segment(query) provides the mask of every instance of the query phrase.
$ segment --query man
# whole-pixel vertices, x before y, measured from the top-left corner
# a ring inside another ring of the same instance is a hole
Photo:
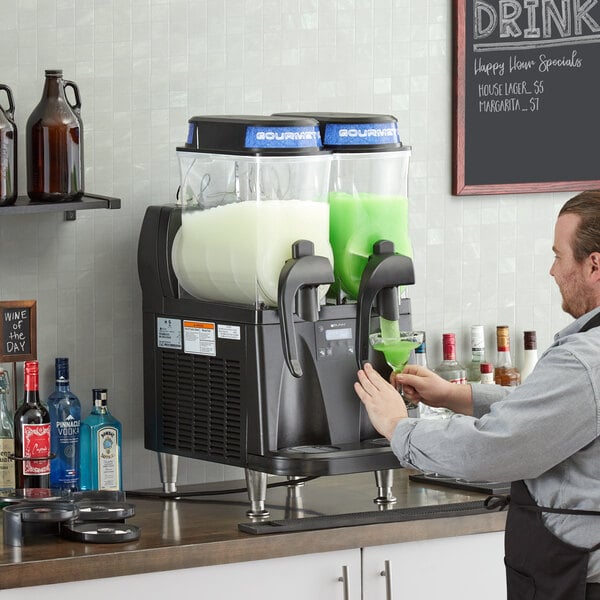
[[[600,598],[600,444],[597,439],[600,432],[600,191],[588,191],[571,198],[561,209],[555,225],[553,250],[555,255],[550,272],[560,289],[563,309],[576,320],[557,334],[554,342],[542,355],[532,373],[522,385],[514,388],[486,385],[458,385],[447,382],[425,368],[410,364],[395,379],[409,400],[452,409],[457,414],[445,421],[410,419],[396,389],[367,364],[359,371],[355,391],[367,409],[374,427],[391,442],[391,447],[402,465],[471,480],[512,481],[505,539],[508,598],[512,600],[588,600]]]

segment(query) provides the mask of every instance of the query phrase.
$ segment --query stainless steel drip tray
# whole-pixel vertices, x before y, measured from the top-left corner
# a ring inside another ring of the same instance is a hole
[[[510,482],[482,481],[471,481],[459,478],[450,477],[434,473],[410,474],[409,479],[414,482],[438,485],[446,487],[493,495],[499,495],[508,494],[510,490]]]
[[[398,461],[387,442],[378,438],[355,443],[339,444],[302,444],[281,448],[263,455],[253,454],[247,454],[248,468],[275,475],[316,476],[335,475],[392,469],[399,467]]]

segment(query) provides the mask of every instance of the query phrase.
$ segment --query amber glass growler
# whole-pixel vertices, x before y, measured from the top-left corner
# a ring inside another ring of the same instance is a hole
[[[80,116],[81,101],[77,85],[73,82],[62,79],[62,70],[46,70],[42,98],[29,117],[26,129],[27,151],[27,174],[28,196],[33,201],[58,202],[77,200],[83,195],[84,188],[83,149],[83,129]],[[75,98],[75,103],[71,104],[66,95],[66,90],[69,86],[72,90]]]
[[[8,107],[4,107],[0,104],[0,206],[5,206],[14,204],[17,197],[17,129],[14,120],[14,103],[12,93],[10,88],[4,84],[0,84],[0,90],[4,91],[7,97]]]

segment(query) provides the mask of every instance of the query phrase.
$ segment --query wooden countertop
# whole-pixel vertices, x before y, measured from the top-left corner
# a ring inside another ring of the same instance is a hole
[[[69,541],[53,535],[46,535],[20,547],[3,546],[0,558],[0,589],[4,589],[114,576],[128,575],[271,558],[489,532],[504,530],[505,512],[355,526],[321,530],[255,535],[238,531],[238,524],[249,520],[245,513],[249,506],[246,493],[174,501],[157,500],[128,496],[127,501],[135,505],[137,514],[126,521],[141,528],[141,538],[135,542],[112,544],[88,544]],[[273,519],[361,512],[378,510],[372,499],[376,496],[375,478],[372,472],[319,478],[300,486],[294,491],[286,486],[268,489],[267,506]],[[413,507],[465,502],[484,499],[485,495],[410,482],[407,469],[394,471],[394,493],[398,501],[392,508]],[[182,487],[180,491],[209,491],[243,487],[243,482],[222,482]],[[270,477],[269,482],[283,480]]]

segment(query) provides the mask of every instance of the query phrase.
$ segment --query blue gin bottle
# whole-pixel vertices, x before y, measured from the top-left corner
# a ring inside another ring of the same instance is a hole
[[[93,389],[93,405],[91,413],[83,421],[81,427],[81,490],[110,490],[117,491],[122,489],[122,425],[109,411],[107,405],[107,389]]]
[[[55,456],[50,462],[50,486],[54,488],[67,489],[75,491],[79,489],[80,470],[80,434],[81,406],[78,397],[70,391],[69,376],[69,358],[55,358],[55,370],[56,382],[54,392],[48,397],[47,404],[50,417],[51,429],[51,453]]]

